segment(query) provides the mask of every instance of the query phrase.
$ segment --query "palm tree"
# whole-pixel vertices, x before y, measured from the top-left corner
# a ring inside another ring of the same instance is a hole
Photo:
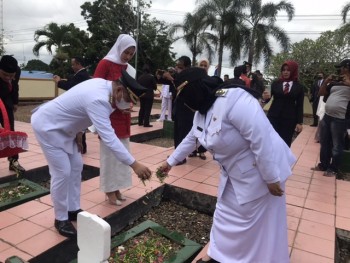
[[[273,55],[271,44],[269,38],[271,36],[275,38],[280,45],[283,51],[286,52],[290,46],[290,40],[289,38],[283,29],[275,25],[277,13],[283,10],[287,12],[289,22],[294,17],[294,9],[293,5],[285,1],[281,1],[277,4],[271,3],[267,3],[263,5],[261,0],[247,0],[247,5],[245,10],[244,21],[250,32],[249,38],[245,39],[246,43],[244,43],[244,52],[248,54],[248,62],[253,63],[253,62],[258,63],[263,55],[264,58],[265,66],[269,65],[271,56]]]
[[[224,47],[229,47],[231,50],[231,61],[235,61],[239,58],[242,35],[243,37],[248,33],[241,22],[242,18],[242,13],[241,11],[244,6],[244,0],[238,0],[234,1],[230,0],[198,0],[195,2],[200,4],[196,11],[196,15],[203,18],[204,26],[205,26],[216,35],[216,41],[214,44],[218,45],[218,62],[217,73],[220,77],[222,64]]]
[[[205,51],[207,52],[209,61],[211,61],[214,51],[211,45],[211,42],[217,42],[216,36],[208,32],[203,31],[207,28],[203,25],[203,18],[196,14],[192,15],[191,13],[186,13],[183,23],[172,24],[169,30],[169,34],[172,38],[178,30],[182,30],[183,34],[184,35],[174,38],[174,42],[180,39],[184,39],[185,42],[189,48],[192,54],[192,65],[196,65],[196,59],[197,55],[201,54]]]
[[[346,4],[343,8],[341,12],[343,22],[345,25],[346,21],[347,15],[350,9],[350,3]]]
[[[48,52],[51,54],[53,53],[52,47],[56,48],[54,51],[61,54],[64,53],[70,54],[71,53],[70,49],[79,47],[83,48],[83,42],[87,39],[80,39],[85,36],[79,29],[75,27],[73,23],[66,25],[62,25],[60,26],[55,23],[50,23],[43,28],[45,29],[40,29],[35,31],[34,36],[34,40],[37,42],[33,48],[34,55],[39,56],[39,52],[41,48],[45,46]],[[44,37],[41,41],[40,39]]]

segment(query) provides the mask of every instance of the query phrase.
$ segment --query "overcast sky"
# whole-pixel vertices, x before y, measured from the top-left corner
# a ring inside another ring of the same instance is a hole
[[[2,17],[5,40],[5,50],[7,54],[12,54],[22,63],[32,59],[40,59],[47,63],[51,61],[52,56],[47,53],[43,47],[40,51],[40,57],[35,57],[31,51],[35,43],[33,39],[34,31],[45,26],[51,22],[55,22],[59,25],[65,23],[73,23],[78,27],[82,29],[86,29],[86,24],[83,18],[80,14],[81,10],[80,6],[85,2],[92,2],[94,1],[76,0],[13,0],[9,1],[3,1],[3,8]],[[298,42],[305,38],[316,39],[321,32],[328,30],[335,30],[341,26],[341,10],[345,4],[350,3],[350,1],[338,0],[321,0],[317,1],[305,0],[289,0],[295,6],[295,17],[291,22],[287,22],[285,11],[278,15],[277,25],[284,28],[293,42]],[[182,22],[185,13],[194,11],[196,4],[196,0],[153,0],[152,7],[148,12],[159,20],[163,20],[170,23],[175,22]],[[179,55],[191,55],[186,46],[179,41],[174,44],[174,49]],[[224,66],[231,67],[225,58],[224,58]],[[134,4],[136,5],[137,0],[133,0]],[[263,3],[271,2],[263,0]],[[277,3],[278,1],[273,0],[272,2]],[[211,63],[215,65],[216,60]]]

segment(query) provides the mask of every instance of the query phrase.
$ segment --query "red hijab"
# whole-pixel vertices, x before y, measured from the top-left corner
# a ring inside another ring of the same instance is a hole
[[[281,68],[281,74],[279,79],[284,82],[291,81],[297,81],[298,79],[298,64],[294,61],[290,60],[285,62],[284,62]],[[282,69],[283,71],[284,66],[288,66],[290,73],[290,75],[288,79],[284,78],[282,74]]]

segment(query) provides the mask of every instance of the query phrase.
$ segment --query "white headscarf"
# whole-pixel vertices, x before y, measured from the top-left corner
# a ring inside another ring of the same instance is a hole
[[[117,39],[115,43],[108,53],[104,58],[105,59],[120,65],[126,65],[128,64],[121,61],[121,56],[124,51],[128,48],[133,46],[134,48],[135,46],[135,53],[136,51],[136,42],[131,36],[124,34],[120,34]]]

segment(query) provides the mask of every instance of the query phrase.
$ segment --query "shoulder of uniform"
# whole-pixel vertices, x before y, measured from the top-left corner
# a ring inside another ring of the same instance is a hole
[[[218,97],[225,97],[228,91],[228,89],[220,89],[216,91],[215,96]]]

